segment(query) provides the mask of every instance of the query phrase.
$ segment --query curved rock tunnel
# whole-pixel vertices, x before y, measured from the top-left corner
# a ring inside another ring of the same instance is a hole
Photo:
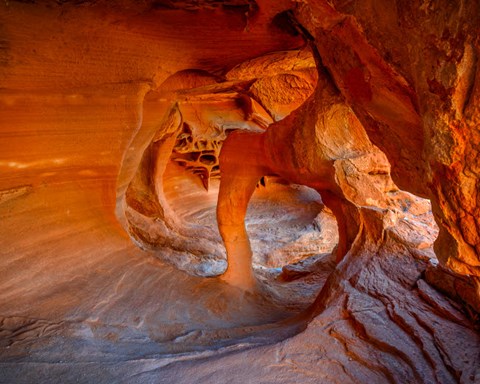
[[[477,383],[480,379],[480,340],[478,329],[480,306],[479,140],[480,92],[478,23],[480,11],[477,1],[454,2],[396,1],[381,4],[371,0],[339,1],[129,1],[47,1],[7,1],[0,4],[1,122],[0,226],[2,286],[0,297],[0,383],[58,382],[253,383]]]

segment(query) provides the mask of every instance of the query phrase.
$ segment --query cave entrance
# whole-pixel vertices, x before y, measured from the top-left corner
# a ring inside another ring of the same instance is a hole
[[[291,184],[278,177],[265,176],[258,185],[250,202],[246,217],[246,224],[254,254],[253,263],[257,266],[259,273],[265,272],[271,274],[282,281],[292,281],[314,270],[313,265],[320,260],[331,261],[331,266],[335,264],[331,255],[338,242],[338,228],[335,218],[330,210],[323,204],[320,194],[311,188],[301,185]]]
[[[267,80],[250,73],[251,62],[235,68],[222,79],[198,70],[186,70],[173,75],[162,84],[158,91],[153,91],[145,96],[142,128],[138,135],[138,147],[146,147],[135,175],[127,188],[124,209],[126,227],[134,241],[141,247],[152,251],[160,258],[193,275],[205,277],[219,276],[226,268],[225,248],[219,234],[216,219],[216,208],[219,184],[219,170],[218,157],[223,142],[232,130],[263,132],[275,121],[279,121],[304,102],[312,93],[316,83],[316,66],[309,52],[304,51],[271,54],[261,59],[276,63],[284,61],[287,68],[297,68],[288,76],[274,66]],[[338,241],[338,230],[335,220],[324,206],[318,193],[304,186],[292,185],[273,177],[267,177],[258,185],[250,203],[246,218],[246,225],[253,252],[253,263],[257,277],[266,282],[305,281],[322,269],[327,276],[334,267],[328,256]],[[399,204],[393,203],[392,193],[399,201],[406,198],[407,210],[419,205],[391,184],[388,162],[377,148],[374,152],[342,159],[336,166],[337,177],[347,198],[358,206],[374,206],[383,209],[398,209]],[[291,76],[295,76],[296,91],[287,93],[289,97],[270,100],[271,90],[277,95],[290,89]],[[300,56],[304,57],[303,66],[289,65],[298,62]],[[126,163],[128,170],[134,162],[130,159]],[[143,146],[144,140],[151,140],[147,146]],[[428,205],[423,211],[432,211]],[[314,294],[321,287],[317,284]]]
[[[338,230],[335,218],[329,209],[325,207],[318,192],[303,185],[290,184],[278,177],[265,176],[258,184],[250,202],[245,221],[253,253],[253,266],[258,280],[281,302],[285,300],[291,304],[295,303],[299,306],[307,306],[312,302],[326,279],[335,267],[335,257],[332,252],[338,242]],[[166,168],[163,179],[165,198],[173,212],[185,223],[199,226],[214,232],[218,235],[219,244],[222,245],[217,224],[216,209],[220,180],[218,176],[210,179],[208,191],[200,175],[175,160],[176,156],[174,153]],[[286,282],[290,283],[288,289]]]
[[[200,87],[194,87],[175,93],[176,101],[172,102],[162,94],[153,93],[145,98],[142,127],[132,145],[132,154],[136,154],[139,148],[145,148],[140,160],[125,158],[125,169],[133,169],[133,164],[139,164],[135,174],[130,180],[120,209],[124,212],[126,227],[135,243],[176,268],[187,272],[190,276],[170,270],[164,283],[188,293],[184,301],[194,303],[191,315],[183,319],[182,327],[189,329],[212,330],[212,338],[217,339],[216,329],[233,329],[245,325],[263,325],[277,322],[296,315],[305,316],[305,310],[315,299],[324,283],[336,266],[331,252],[338,240],[338,231],[335,219],[324,207],[320,196],[317,192],[304,186],[289,184],[275,177],[266,177],[258,185],[249,204],[246,220],[246,226],[252,247],[255,275],[265,290],[259,295],[249,296],[217,279],[204,279],[220,275],[226,268],[225,248],[219,235],[216,218],[216,209],[219,186],[218,169],[218,152],[229,131],[239,129],[260,133],[273,120],[258,103],[233,89],[231,84],[210,84]],[[385,192],[399,201],[390,208],[395,209],[404,204],[406,213],[417,210],[418,215],[431,215],[430,206],[418,205],[411,196],[391,187],[389,173],[381,167],[377,169],[370,156],[345,159],[339,173],[340,181],[348,187],[354,180],[359,187],[351,190],[352,198],[360,205],[378,206]],[[402,228],[415,226],[414,220],[410,221],[409,217],[396,226],[399,238],[403,239]],[[412,247],[430,249],[431,242],[424,240],[419,231],[418,243]],[[372,189],[360,187],[364,181],[368,185],[378,185],[379,199],[372,198]],[[171,296],[168,308],[176,305],[177,299]],[[201,343],[192,332],[192,346]],[[381,208],[389,209],[390,197]],[[191,73],[184,74],[179,78],[188,80]]]

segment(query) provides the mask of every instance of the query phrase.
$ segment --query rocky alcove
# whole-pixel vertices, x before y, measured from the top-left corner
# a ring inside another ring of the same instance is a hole
[[[249,383],[477,383],[480,379],[480,261],[479,124],[480,108],[479,37],[480,7],[477,1],[272,1],[264,0],[192,1],[9,1],[0,4],[0,255],[0,383]]]

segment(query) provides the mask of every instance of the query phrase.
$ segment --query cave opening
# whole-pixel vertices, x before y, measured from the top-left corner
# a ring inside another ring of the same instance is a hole
[[[113,2],[106,0],[8,0],[0,5],[0,276],[0,382],[31,383],[260,383],[411,383],[472,384],[480,382],[480,263],[479,142],[480,90],[479,1],[453,1],[297,0],[154,0]]]
[[[256,275],[264,290],[279,304],[304,310],[313,302],[329,274],[333,271],[335,264],[335,257],[332,252],[338,242],[338,230],[334,216],[324,205],[319,194],[314,190],[305,186],[290,184],[281,178],[266,176],[259,182],[250,202],[245,220],[246,228],[253,251],[253,267]],[[164,176],[164,188],[166,200],[174,213],[184,222],[199,226],[207,229],[217,234],[218,243],[221,244],[216,215],[216,210],[220,178],[210,180],[208,192],[201,179],[185,167],[181,167],[176,161],[171,161],[167,167]],[[281,288],[282,283],[291,282],[297,279],[296,287],[289,287],[288,292]]]
[[[216,211],[220,181],[219,155],[223,141],[234,131],[262,132],[274,119],[256,99],[237,89],[232,91],[230,83],[224,84],[211,76],[201,72],[202,85],[198,88],[197,71],[185,71],[173,76],[165,82],[169,92],[174,78],[179,76],[183,94],[189,97],[166,109],[163,116],[151,127],[157,130],[143,155],[139,166],[126,192],[127,213],[130,235],[142,248],[156,250],[160,258],[191,274],[207,277],[214,277],[224,272],[226,266],[224,249],[218,230]],[[267,295],[276,303],[297,311],[306,309],[312,303],[335,264],[332,252],[338,242],[338,231],[335,219],[330,210],[325,207],[318,192],[305,186],[290,183],[280,177],[264,176],[259,181],[248,210],[246,224],[254,252],[253,265]],[[302,84],[304,91],[298,91],[297,96],[281,100],[275,120],[281,120],[289,108],[296,108],[302,99],[307,98],[315,84],[315,77],[309,74]],[[306,56],[305,51],[273,53],[271,61],[289,60],[298,55]],[[165,248],[174,248],[176,243],[169,240],[176,234],[194,239],[190,248],[184,242],[170,253]],[[282,289],[281,284],[298,280],[296,289]],[[157,100],[155,93],[146,96],[147,116],[150,99]],[[161,131],[170,129],[172,134],[162,137]],[[305,68],[296,69],[305,77]],[[152,109],[158,109],[158,103],[153,102]],[[307,71],[313,62],[306,61]],[[186,88],[193,79],[193,88]],[[158,227],[158,219],[165,224]]]
[[[132,238],[143,248],[151,250],[163,260],[190,274],[210,278],[220,276],[227,266],[225,251],[219,232],[216,212],[221,175],[220,155],[223,143],[233,132],[263,134],[271,124],[280,122],[310,97],[317,84],[314,61],[309,48],[297,51],[273,53],[234,68],[225,80],[198,70],[183,71],[173,75],[156,92],[147,94],[144,104],[145,124],[152,138],[126,194],[128,226]],[[259,178],[245,214],[245,224],[252,255],[252,267],[263,296],[288,310],[303,311],[311,305],[338,262],[339,224],[331,210],[323,204],[321,195],[313,188],[266,174]],[[351,132],[344,136],[333,128],[331,148],[326,144],[325,152],[340,153],[347,157],[338,163],[335,179],[349,200],[360,206],[383,210],[390,221],[390,234],[417,251],[417,256],[435,265],[437,260],[431,248],[438,232],[428,201],[398,189],[390,177],[390,165],[384,154],[370,143],[362,131],[356,135],[367,143],[352,144]],[[251,78],[257,62],[275,66],[266,79]],[[269,89],[279,93],[286,89],[288,96],[274,99],[262,97]],[[284,73],[282,62],[296,64],[293,73]],[[298,85],[295,95],[290,91],[293,80]],[[346,140],[347,145],[339,149],[336,141]],[[232,167],[242,168],[241,157]],[[332,115],[344,117],[341,108]],[[155,111],[156,120],[147,119]],[[355,144],[366,149],[357,152]],[[234,150],[240,154],[242,146]]]

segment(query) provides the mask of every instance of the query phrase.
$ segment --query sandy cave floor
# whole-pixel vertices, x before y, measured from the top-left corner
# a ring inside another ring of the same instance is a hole
[[[321,254],[323,270],[299,278],[290,283],[274,280],[281,268],[272,269],[273,275],[266,267],[260,277],[264,288],[267,284],[266,296],[244,294],[216,279],[197,278],[180,271],[134,246],[113,217],[102,214],[101,201],[93,201],[95,182],[84,181],[76,185],[66,184],[39,188],[27,195],[0,205],[1,227],[5,240],[1,249],[0,268],[4,272],[1,280],[0,321],[1,364],[5,367],[9,364],[53,364],[125,361],[214,349],[240,343],[241,347],[278,340],[298,332],[303,325],[300,313],[315,297],[333,266],[330,258]],[[313,231],[312,222],[321,208],[318,202],[310,201],[304,210],[298,208],[299,201],[294,196],[296,191],[280,187],[283,195],[291,194],[291,206],[287,201],[273,223],[276,229],[263,232],[264,224],[272,220],[266,215],[278,202],[267,203],[261,191],[253,203],[253,211],[249,213],[249,227],[254,248],[258,249],[270,243],[269,249],[275,251],[274,243],[291,244]],[[282,232],[281,220],[287,220],[295,228],[303,228],[304,232],[293,238],[286,227]],[[211,207],[202,216],[204,221],[210,220],[215,208]],[[300,193],[299,199],[312,198]]]
[[[100,190],[95,179],[27,189],[0,205],[2,244],[0,251],[0,371],[0,383],[243,383],[360,383],[402,382],[405,378],[414,382],[428,382],[436,377],[448,383],[462,377],[460,382],[473,383],[479,378],[475,356],[480,354],[480,341],[463,315],[422,280],[418,271],[423,261],[413,259],[398,246],[398,239],[408,233],[411,248],[424,259],[432,256],[430,245],[423,236],[414,237],[429,222],[401,220],[389,232],[386,248],[376,258],[367,252],[352,256],[360,259],[355,264],[343,263],[341,276],[352,275],[348,284],[332,279],[328,308],[312,320],[305,310],[312,302],[335,265],[322,246],[332,248],[336,240],[330,215],[323,211],[318,195],[300,187],[273,185],[258,189],[251,203],[246,223],[255,253],[255,269],[262,288],[260,295],[245,294],[215,279],[190,276],[133,245],[113,215],[114,207],[108,207],[109,190]],[[197,195],[197,213],[170,196],[171,205],[183,219],[214,227],[214,189],[209,193],[194,189],[189,181],[175,185]],[[416,327],[415,338],[402,330],[406,326]],[[281,269],[286,260],[299,261],[291,266]],[[403,269],[398,278],[392,267]],[[177,191],[177,197],[193,198]],[[348,265],[364,265],[359,270]]]

